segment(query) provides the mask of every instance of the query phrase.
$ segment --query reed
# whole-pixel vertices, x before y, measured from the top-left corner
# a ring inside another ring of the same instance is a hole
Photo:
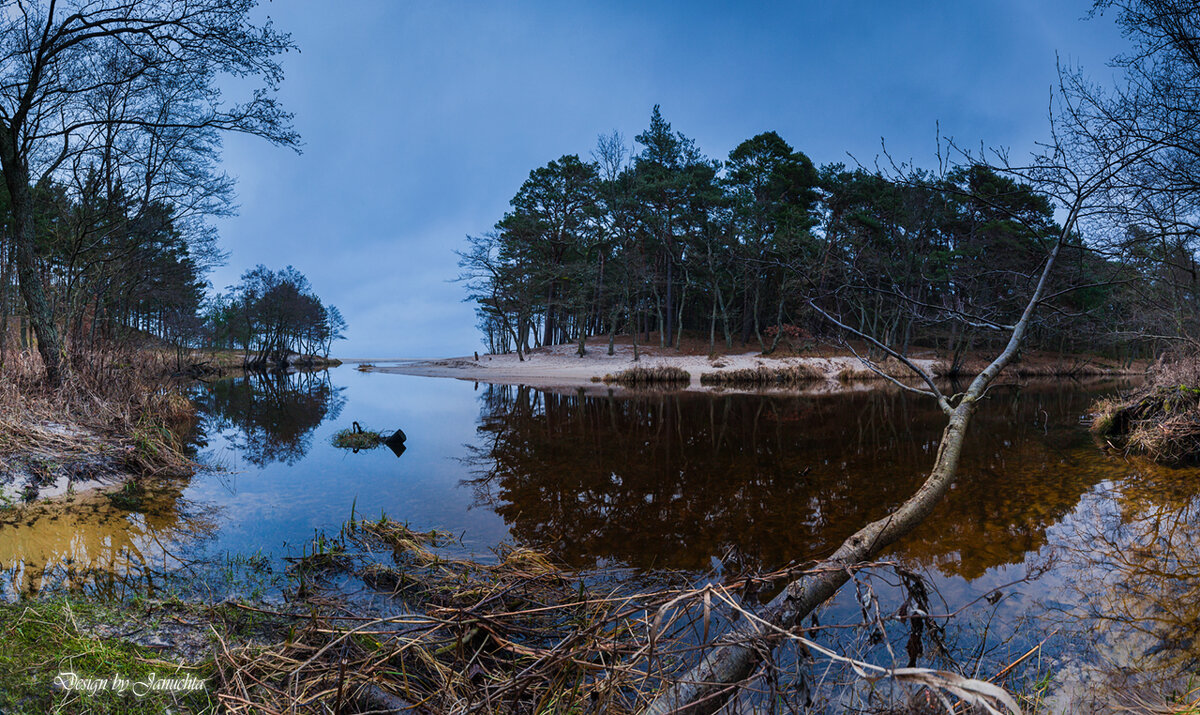
[[[680,368],[672,366],[657,366],[655,367],[636,367],[628,369],[614,375],[610,374],[604,375],[603,383],[636,386],[658,384],[668,384],[689,383],[691,378],[690,373]]]
[[[775,367],[760,366],[753,368],[726,370],[702,374],[700,379],[701,385],[737,387],[772,387],[795,386],[825,379],[825,374],[818,369],[805,364],[794,364]]]

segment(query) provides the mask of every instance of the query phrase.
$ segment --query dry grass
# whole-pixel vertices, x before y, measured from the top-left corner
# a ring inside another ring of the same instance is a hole
[[[117,465],[129,476],[191,473],[192,463],[182,455],[182,437],[195,418],[193,406],[169,379],[174,371],[174,359],[163,353],[113,350],[72,356],[61,387],[46,386],[38,356],[25,352],[11,353],[3,368],[0,383],[0,462],[7,464],[35,459],[103,465]]]
[[[1152,368],[1150,379],[1146,385],[1130,393],[1113,398],[1102,399],[1093,405],[1091,431],[1115,447],[1123,446],[1128,452],[1144,454],[1157,462],[1165,464],[1179,464],[1196,461],[1200,456],[1200,356],[1190,355],[1169,362],[1162,360]]]
[[[353,428],[347,428],[337,432],[331,439],[333,446],[344,449],[361,450],[368,450],[376,448],[384,444],[386,438],[381,432],[370,430],[364,430]]]
[[[398,522],[385,519],[349,521],[334,541],[320,540],[306,560],[315,579],[339,569],[352,573],[398,606],[371,611],[350,611],[344,602],[312,594],[300,610],[304,615],[281,641],[269,646],[217,644],[215,696],[232,713],[407,711],[433,713],[636,713],[658,694],[664,680],[679,676],[698,658],[703,646],[738,619],[755,617],[744,605],[760,590],[768,591],[804,572],[798,568],[696,589],[686,579],[665,575],[653,583],[591,579],[563,569],[539,551],[501,547],[493,563],[441,558],[431,550],[447,536],[434,532],[417,532]],[[799,633],[787,635],[805,655],[801,664],[766,659],[770,677],[749,686],[766,702],[802,702],[814,681],[800,688],[790,679],[842,668],[871,680],[890,679],[909,688],[942,690],[973,702],[999,703],[1008,696],[997,687],[950,673],[921,668],[891,670],[839,654]],[[392,550],[392,567],[376,558],[357,566],[350,554],[361,548],[378,557],[380,547]]]
[[[918,375],[900,361],[890,357],[882,361],[875,362],[874,366],[878,371],[874,370],[862,363],[844,367],[837,373],[837,379],[841,382],[846,382],[872,380],[883,380],[889,377],[896,379],[919,379]]]
[[[661,384],[689,383],[691,378],[690,373],[680,368],[672,366],[660,366],[656,367],[636,367],[628,369],[614,375],[610,374],[604,376],[603,383],[613,383],[627,386],[635,386]]]
[[[702,385],[741,387],[795,386],[825,379],[825,374],[817,368],[804,364],[794,364],[775,367],[759,366],[755,368],[728,370],[701,374],[700,381]]]

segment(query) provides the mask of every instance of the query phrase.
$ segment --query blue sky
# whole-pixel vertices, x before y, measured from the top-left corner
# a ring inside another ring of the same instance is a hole
[[[1109,15],[1087,20],[1090,1],[981,0],[968,2],[614,3],[286,0],[262,5],[279,29],[291,32],[301,51],[282,57],[287,76],[280,94],[305,142],[302,155],[247,137],[227,138],[223,165],[238,181],[238,215],[215,222],[230,261],[210,277],[217,289],[235,282],[242,271],[260,262],[276,269],[290,263],[308,276],[319,296],[341,309],[351,328],[334,353],[344,357],[429,357],[467,354],[480,347],[472,306],[463,302],[454,249],[493,226],[530,170],[566,153],[587,158],[599,134],[620,130],[628,142],[647,125],[652,106],[660,103],[664,117],[716,159],[756,133],[773,129],[816,162],[873,163],[883,138],[894,157],[932,166],[937,129],[963,143],[1009,146],[1016,155],[1044,136],[1056,61],[1082,65],[1095,80],[1107,83],[1114,74],[1106,62],[1127,46]]]

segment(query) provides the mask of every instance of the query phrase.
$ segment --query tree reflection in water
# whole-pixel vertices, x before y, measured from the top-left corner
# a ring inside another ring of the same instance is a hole
[[[197,390],[193,397],[201,414],[205,416],[203,427],[205,431],[227,432],[232,447],[251,464],[261,467],[276,462],[292,465],[298,462],[310,448],[313,431],[326,419],[337,419],[346,403],[344,388],[333,386],[328,371],[273,374],[249,374],[244,378],[217,381],[203,386]]]
[[[1067,600],[1078,605],[1065,611],[1065,623],[1074,636],[1100,656],[1087,668],[1074,668],[1065,675],[1061,698],[1074,700],[1068,706],[1079,710],[1090,703],[1118,703],[1132,710],[1162,705],[1164,694],[1193,692],[1184,701],[1196,699],[1194,673],[1200,661],[1200,498],[1197,494],[1200,472],[1197,468],[1170,469],[1137,460],[1128,478],[1098,491],[1097,504],[1073,524],[1065,539],[1067,558],[1077,572],[1072,579],[1073,591]]]
[[[187,502],[180,496],[189,479],[171,479],[147,488],[147,496],[135,512],[118,508],[103,494],[93,492],[63,500],[36,503],[5,512],[0,524],[0,595],[29,597],[44,591],[83,590],[103,596],[122,594],[132,585],[134,591],[153,593],[181,563],[174,555],[179,544],[211,536],[216,524],[207,511]]]
[[[764,570],[825,555],[859,525],[886,512],[914,490],[932,460],[942,421],[933,404],[890,390],[819,396],[670,393],[549,393],[523,387],[492,386],[483,393],[478,446],[471,456],[477,499],[502,515],[516,538],[580,567],[602,564],[705,570],[717,556],[732,570]],[[1200,657],[1200,469],[1167,469],[1106,453],[1093,442],[1082,419],[1096,395],[1112,392],[1111,383],[1086,387],[1061,383],[995,390],[973,426],[958,485],[925,523],[891,552],[905,564],[972,581],[1008,564],[1020,566],[1003,577],[1021,578],[1053,556],[1054,578],[1032,588],[1010,627],[1034,626],[1033,644],[1062,626],[1047,649],[1069,657],[1056,662],[1054,711],[1072,711],[1121,698],[1139,708],[1172,691],[1186,692]],[[966,601],[985,594],[968,587]],[[984,591],[998,579],[982,579]]]
[[[212,515],[181,497],[191,479],[175,479],[148,486],[146,498],[135,512],[117,508],[102,494],[86,494],[69,500],[25,506],[4,512],[0,522],[0,595],[32,595],[48,589],[89,590],[104,594],[118,593],[133,581],[147,592],[180,563],[172,554],[180,544],[194,545],[196,540],[211,535],[215,527]],[[310,448],[313,432],[324,420],[338,417],[346,401],[342,389],[332,385],[327,372],[283,375],[256,375],[202,385],[192,394],[202,418],[192,439],[192,447],[204,446],[206,432],[223,431],[242,457],[258,467],[277,462],[294,465]]]
[[[612,562],[640,567],[708,568],[713,557],[731,556],[743,568],[764,569],[825,555],[868,519],[878,518],[911,494],[930,466],[944,419],[931,402],[886,389],[817,396],[677,393],[559,394],[517,386],[490,386],[483,392],[478,445],[471,456],[478,499],[502,514],[516,538],[576,565]],[[1096,482],[1121,472],[1123,464],[1099,453],[1078,421],[1096,392],[1058,383],[1053,386],[997,389],[975,423],[958,485],[924,525],[897,548],[899,554],[949,574],[972,578],[999,564],[1017,563],[1046,543],[1046,529],[1067,514]]]

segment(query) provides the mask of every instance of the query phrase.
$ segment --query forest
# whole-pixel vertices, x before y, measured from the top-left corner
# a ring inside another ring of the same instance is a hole
[[[346,326],[339,312],[321,302],[303,275],[291,267],[276,272],[259,265],[223,294],[208,287],[207,272],[227,260],[210,219],[232,215],[236,209],[233,178],[220,169],[223,134],[235,133],[261,137],[274,144],[296,148],[300,139],[272,92],[283,74],[274,57],[295,48],[287,33],[245,25],[253,0],[216,0],[176,7],[170,3],[84,4],[71,10],[55,4],[14,4],[0,20],[0,248],[0,364],[14,342],[20,349],[37,348],[49,386],[63,385],[65,365],[86,366],[96,350],[109,347],[243,348],[257,365],[293,352],[327,352]],[[224,95],[215,83],[224,74],[262,83],[241,99]]]
[[[673,131],[657,106],[631,149],[618,132],[601,136],[588,161],[569,154],[531,171],[492,231],[471,237],[459,263],[486,343],[493,352],[510,352],[575,341],[584,352],[586,336],[607,335],[610,353],[616,334],[662,346],[678,346],[685,332],[705,338],[710,353],[746,345],[767,355],[779,350],[802,351],[844,328],[877,337],[906,355],[912,347],[933,348],[959,364],[970,351],[994,349],[1006,339],[1003,329],[1018,317],[1059,232],[1060,202],[1022,181],[981,162],[966,161],[931,171],[894,163],[884,154],[874,167],[834,164],[819,167],[774,131],[763,132],[737,145],[723,162],[708,157],[683,132]],[[1127,221],[1102,247],[1075,229],[1064,244],[1045,307],[1030,330],[1030,346],[1059,353],[1090,353],[1125,359],[1152,354],[1161,341],[1183,336],[1197,315],[1195,233],[1157,229],[1146,221]]]
[[[127,196],[118,183],[104,181],[102,172],[89,170],[77,184],[49,181],[35,188],[37,237],[35,257],[39,281],[71,353],[85,354],[107,346],[155,344],[180,348],[240,349],[250,354],[250,363],[289,353],[328,355],[334,341],[343,338],[346,324],[338,308],[323,304],[304,275],[291,266],[275,271],[260,265],[243,273],[240,282],[224,291],[212,291],[205,275],[227,257],[216,245],[216,235],[200,216],[189,216],[177,205]],[[22,351],[35,344],[26,304],[15,288],[16,251],[13,214],[7,192],[0,189],[0,335],[9,336]],[[12,345],[0,339],[0,364]]]

